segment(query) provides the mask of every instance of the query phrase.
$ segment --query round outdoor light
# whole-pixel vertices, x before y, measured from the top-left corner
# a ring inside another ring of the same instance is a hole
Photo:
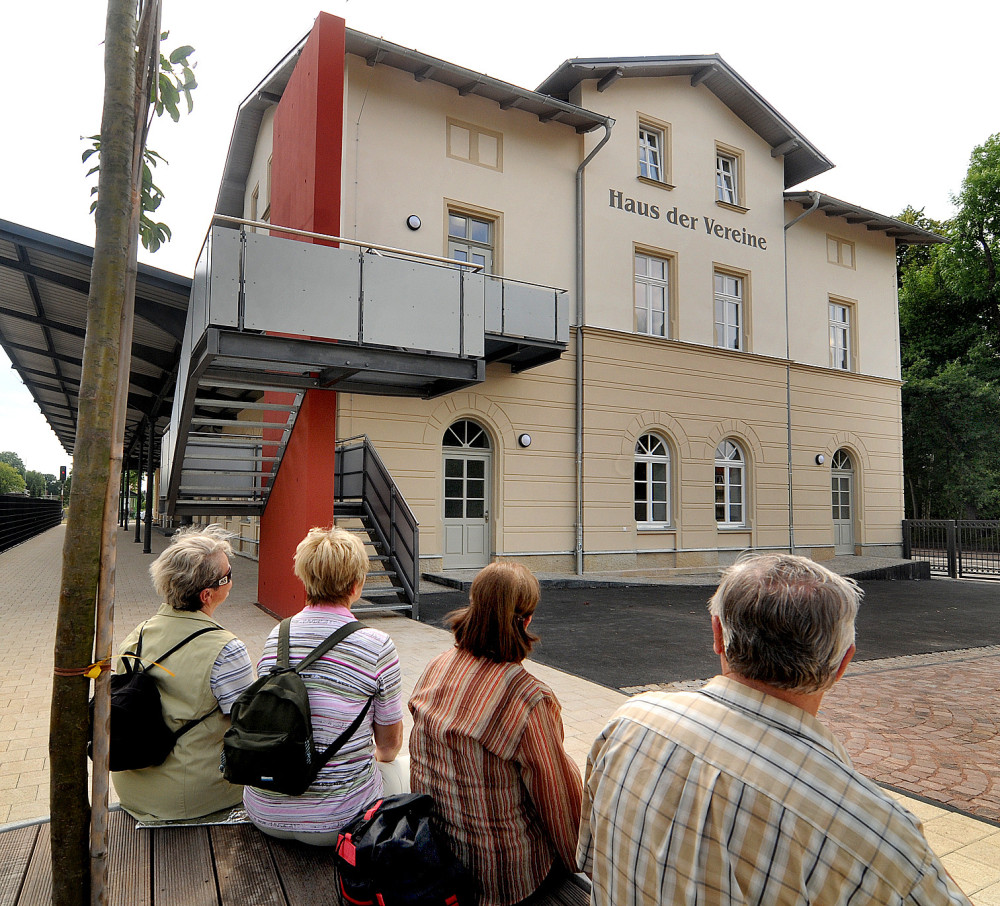
[[[414,231],[418,230],[421,226],[421,221],[418,215],[412,214],[407,217],[406,222],[407,227],[411,230]]]
[[[530,446],[532,440],[530,434],[526,433],[523,433],[518,436],[518,443],[522,448],[526,448]]]
[[[816,465],[823,465],[825,461],[825,456],[822,454],[817,454],[815,458]]]

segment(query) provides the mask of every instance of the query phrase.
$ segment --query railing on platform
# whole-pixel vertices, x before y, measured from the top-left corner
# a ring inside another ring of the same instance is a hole
[[[335,501],[360,500],[373,523],[381,542],[402,585],[405,594],[412,607],[412,617],[417,618],[419,597],[419,524],[367,436],[363,435],[340,441],[336,444],[334,487]]]
[[[35,498],[12,494],[2,494],[0,498],[0,551],[6,550],[60,524],[63,511],[61,501],[57,498]]]
[[[903,520],[903,555],[905,559],[924,560],[930,564],[931,571],[953,577],[1000,578],[1000,520]]]

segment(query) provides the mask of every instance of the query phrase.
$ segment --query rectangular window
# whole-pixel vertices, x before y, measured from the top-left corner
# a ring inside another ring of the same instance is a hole
[[[855,269],[855,246],[853,242],[829,235],[827,235],[827,242],[828,262],[852,269]]]
[[[669,279],[670,265],[667,259],[637,252],[634,257],[634,269],[635,331],[639,333],[665,337],[670,336],[669,321]]]
[[[746,202],[744,186],[744,156],[741,150],[717,142],[716,147],[716,202],[742,209]]]
[[[732,274],[716,271],[714,277],[715,331],[715,346],[736,350],[745,350],[744,329],[744,278]]]
[[[842,370],[849,371],[853,370],[852,315],[851,305],[832,300],[829,304],[829,335],[831,367]]]
[[[468,123],[450,119],[447,119],[447,156],[494,170],[502,170],[502,134]]]
[[[465,213],[448,210],[448,257],[457,260],[480,266],[482,273],[493,273],[495,225],[495,221]]]
[[[668,188],[673,188],[670,184],[670,124],[641,115],[638,121],[638,175],[640,179],[647,180]]]

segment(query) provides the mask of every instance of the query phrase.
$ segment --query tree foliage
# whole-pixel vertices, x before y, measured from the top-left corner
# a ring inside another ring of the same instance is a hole
[[[13,467],[20,475],[23,479],[26,471],[25,464],[21,458],[16,452],[10,451],[0,452],[0,462],[5,463]]]
[[[915,518],[1000,518],[1000,357],[1000,278],[997,273],[1000,250],[1000,133],[973,150],[968,173],[954,202],[959,210],[949,222],[935,222],[924,216],[923,209],[907,208],[899,218],[943,235],[947,241],[937,246],[903,248],[898,256],[900,279],[900,320],[904,457],[908,515]]]
[[[31,470],[27,470],[25,474],[25,483],[31,497],[44,497],[47,491],[45,479],[41,472]]]
[[[157,117],[167,113],[174,122],[180,121],[182,98],[189,114],[193,109],[192,91],[197,87],[194,71],[196,64],[190,60],[195,51],[189,44],[174,49],[167,57],[160,52],[158,77],[152,88],[150,102]],[[154,254],[163,243],[172,239],[172,234],[168,225],[153,218],[165,196],[153,180],[153,171],[159,162],[168,164],[167,160],[153,150],[144,147],[142,152],[139,238],[146,249]],[[83,163],[93,160],[87,176],[98,174],[100,169],[101,136],[93,135],[88,138],[91,144],[82,154]],[[93,214],[97,208],[99,186],[94,185],[91,190],[93,198],[90,209]],[[160,35],[161,41],[167,39],[169,32],[165,31]]]
[[[7,461],[0,460],[0,494],[17,493],[22,493],[25,489],[25,481],[23,477],[17,469]]]

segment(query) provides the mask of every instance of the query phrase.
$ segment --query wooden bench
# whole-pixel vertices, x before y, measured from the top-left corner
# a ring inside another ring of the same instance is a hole
[[[113,906],[313,906],[338,903],[338,885],[332,850],[269,838],[250,825],[231,825],[137,829],[135,820],[122,810],[109,811],[107,902]],[[51,906],[50,828],[47,822],[0,832],[0,906]],[[552,894],[539,901],[540,906],[588,906],[590,897],[589,882],[577,875]]]

